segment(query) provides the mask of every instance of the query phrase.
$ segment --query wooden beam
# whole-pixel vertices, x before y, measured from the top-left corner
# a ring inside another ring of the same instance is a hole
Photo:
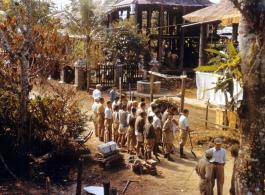
[[[200,37],[199,52],[199,65],[198,65],[199,67],[204,65],[204,56],[205,50],[204,52],[205,46],[205,25],[201,25],[200,30]]]
[[[159,68],[162,68],[162,40],[163,32],[163,28],[160,28],[159,31],[159,41],[158,39],[159,45],[158,43],[159,47],[158,60],[160,64],[161,67]],[[164,13],[164,9],[163,5],[160,5],[160,10],[159,15],[160,21],[159,19],[160,23],[159,25],[160,27],[163,26],[163,21],[164,15],[163,11]]]
[[[184,52],[185,36],[185,28],[181,28],[181,38],[180,53],[180,69],[181,73],[183,71],[184,57]],[[183,15],[182,15],[183,17],[186,13],[186,7],[183,7]],[[185,19],[183,19],[183,24],[185,24]]]
[[[238,32],[237,34],[238,28],[238,24],[232,24],[232,41],[233,43],[238,41],[237,40]]]

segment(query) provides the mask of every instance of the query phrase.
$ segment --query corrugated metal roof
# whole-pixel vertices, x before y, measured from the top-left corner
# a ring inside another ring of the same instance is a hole
[[[135,3],[137,3],[141,5],[145,5],[156,4],[162,5],[179,6],[209,6],[213,4],[208,0],[124,0],[122,1],[117,1],[114,5],[114,7],[121,7],[130,6],[130,4]]]

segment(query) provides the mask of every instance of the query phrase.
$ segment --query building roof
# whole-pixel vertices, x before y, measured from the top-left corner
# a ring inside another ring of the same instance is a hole
[[[184,19],[190,22],[201,22],[206,21],[219,19],[220,20],[226,15],[228,15],[235,11],[237,9],[229,2],[231,1],[224,1],[221,3],[217,4],[201,9],[183,16]]]
[[[119,1],[119,0],[112,6],[117,8],[122,7],[127,7],[134,3],[142,5],[146,5],[155,4],[161,5],[178,6],[209,6],[213,4],[208,0],[125,0]]]

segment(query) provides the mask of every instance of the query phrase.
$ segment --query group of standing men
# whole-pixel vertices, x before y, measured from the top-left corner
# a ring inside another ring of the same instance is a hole
[[[220,146],[222,146],[222,141],[219,137],[214,140],[214,147],[205,151],[205,158],[200,159],[197,164],[195,169],[200,178],[199,184],[200,192],[203,195],[213,195],[213,189],[215,185],[215,181],[216,179],[217,187],[217,194],[219,195],[223,195],[224,175],[224,169],[226,162],[227,164],[226,155],[226,150]],[[232,177],[230,192],[229,190],[230,195],[234,195],[235,193],[235,175],[238,153],[239,149],[237,146],[233,146],[231,150],[231,156],[235,158]]]
[[[106,142],[113,141],[117,142],[118,147],[124,149],[125,141],[127,137],[127,145],[128,153],[132,154],[133,149],[136,145],[136,154],[139,158],[143,158],[142,153],[140,149],[143,144],[144,146],[144,158],[151,159],[151,151],[156,157],[159,151],[158,147],[162,142],[163,146],[164,157],[170,161],[174,161],[170,156],[173,151],[173,142],[177,126],[180,126],[180,158],[186,158],[183,149],[188,137],[190,131],[187,117],[189,114],[188,110],[183,110],[183,114],[180,118],[178,123],[174,116],[178,113],[177,108],[170,106],[167,107],[165,112],[163,112],[164,108],[161,104],[151,103],[149,108],[146,110],[145,98],[141,98],[139,105],[134,96],[129,102],[127,99],[127,94],[122,94],[121,99],[116,95],[117,88],[114,84],[109,95],[110,99],[107,101],[106,108],[104,106],[105,101],[101,96],[101,87],[99,84],[93,92],[94,103],[92,107],[95,130],[95,135],[102,141]]]

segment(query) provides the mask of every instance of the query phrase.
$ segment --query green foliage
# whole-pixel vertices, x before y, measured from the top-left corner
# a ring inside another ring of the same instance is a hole
[[[147,50],[149,38],[143,33],[138,33],[137,29],[138,27],[133,25],[133,19],[132,19],[122,21],[113,23],[113,28],[102,31],[96,34],[94,37],[99,46],[99,50],[101,48],[104,53],[102,57],[104,61],[108,64],[113,64],[119,58],[124,65],[129,65],[138,64],[142,59]]]
[[[242,87],[242,83],[241,62],[241,58],[240,54],[236,51],[232,42],[228,41],[228,43],[226,51],[222,52],[214,49],[206,49],[206,51],[218,55],[209,60],[209,64],[214,63],[216,64],[209,66],[204,66],[198,67],[193,70],[198,71],[202,71],[202,72],[206,71],[213,72],[213,74],[218,73],[216,72],[223,73],[218,78],[218,80],[215,87],[208,89],[204,90],[206,91],[214,89],[216,93],[220,89],[223,93],[225,89],[227,91],[230,93],[230,97],[233,97],[233,79],[237,79],[241,85]]]

